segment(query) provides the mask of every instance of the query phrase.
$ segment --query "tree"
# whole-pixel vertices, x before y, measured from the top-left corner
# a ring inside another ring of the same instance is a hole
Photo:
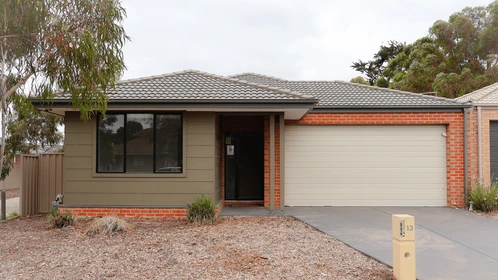
[[[383,73],[389,61],[398,55],[402,51],[406,44],[392,40],[386,45],[381,45],[379,51],[374,55],[373,60],[367,61],[358,60],[358,62],[353,62],[352,68],[366,76],[369,84],[384,87],[388,87],[392,77]],[[381,78],[383,80],[378,83],[376,81]]]
[[[352,83],[356,83],[360,84],[369,85],[369,83],[362,77],[361,76],[357,76],[357,77],[351,79],[350,82]]]
[[[124,31],[122,23],[126,14],[119,0],[0,0],[0,108],[2,115],[2,135],[6,136],[6,114],[8,101],[13,96],[29,93],[29,96],[50,101],[56,92],[63,93],[73,107],[81,111],[81,119],[90,119],[94,111],[105,112],[107,105],[106,91],[112,87],[125,68],[123,58],[122,47],[129,38]],[[5,155],[5,141],[6,137],[2,137],[1,155]],[[3,170],[3,160],[0,160],[0,170]]]
[[[444,55],[439,49],[432,38],[424,37],[407,46],[396,57],[389,61],[388,65],[384,71],[388,75],[393,77],[390,86],[392,88],[420,93],[432,91],[432,81],[439,71],[438,67],[444,59]]]
[[[11,146],[11,150],[5,153],[14,152],[28,153],[33,150],[36,154],[41,149],[60,144],[63,139],[62,133],[58,130],[58,126],[63,124],[63,118],[56,115],[36,110],[25,96],[19,95],[14,99],[19,99],[11,105],[12,109],[8,114],[7,121],[7,128],[6,141],[12,144],[7,143],[7,147]]]
[[[387,67],[384,71],[384,75],[393,76],[393,81],[390,85],[391,88],[416,92],[426,92],[435,91],[437,95],[452,98],[460,96],[498,81],[498,0],[485,7],[468,7],[450,16],[449,21],[437,20],[431,28],[428,35],[407,46],[394,58],[390,60]]]

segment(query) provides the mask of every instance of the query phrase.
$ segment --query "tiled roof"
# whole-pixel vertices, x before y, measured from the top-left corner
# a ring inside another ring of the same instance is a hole
[[[110,101],[133,100],[141,101],[154,100],[247,100],[279,100],[283,101],[288,100],[301,100],[314,99],[313,97],[294,92],[287,89],[279,89],[266,85],[256,84],[234,78],[230,78],[193,70],[188,70],[157,76],[119,81],[114,89],[108,90],[107,95]],[[67,94],[54,98],[57,100],[66,100],[70,98]]]
[[[462,104],[450,99],[443,98],[383,88],[340,81],[291,81],[253,73],[244,73],[237,75],[230,76],[230,77],[280,88],[288,89],[292,91],[314,96],[320,100],[318,104],[314,108],[423,108],[462,107]]]
[[[498,83],[494,83],[494,84],[488,86],[470,93],[469,93],[458,98],[456,98],[457,101],[462,103],[467,102],[471,102],[477,104],[494,104],[498,105]]]

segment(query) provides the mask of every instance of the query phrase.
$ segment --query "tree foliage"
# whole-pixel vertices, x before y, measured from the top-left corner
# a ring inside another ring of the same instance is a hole
[[[356,77],[351,79],[350,82],[352,83],[356,83],[360,84],[369,85],[369,81],[368,83],[362,76],[358,76]]]
[[[74,107],[80,111],[82,119],[89,119],[95,111],[105,112],[107,105],[106,91],[113,86],[125,68],[123,58],[122,48],[128,38],[123,28],[122,23],[126,14],[119,0],[0,0],[0,108],[2,112],[2,135],[6,135],[6,125],[8,104],[14,96],[24,94],[50,102],[55,92],[63,94]],[[46,117],[45,114],[33,114],[28,117],[40,120],[40,116]],[[2,156],[5,146],[5,137],[2,137]],[[0,170],[3,164],[0,160]]]
[[[485,7],[468,7],[459,12],[452,14],[448,21],[440,20],[436,21],[429,30],[429,34],[411,44],[402,47],[398,54],[389,60],[387,66],[382,72],[383,76],[393,78],[388,87],[419,93],[428,92],[434,92],[438,95],[450,98],[454,98],[496,82],[498,82],[498,0]]]
[[[358,62],[353,62],[352,68],[366,76],[367,80],[370,85],[375,85],[383,87],[388,87],[391,80],[391,76],[386,75],[384,72],[387,66],[388,62],[392,59],[404,48],[405,44],[397,41],[392,40],[386,45],[381,45],[379,51],[374,54],[373,60],[367,61],[358,60]],[[378,82],[379,78],[382,80]]]
[[[49,147],[57,145],[61,143],[63,139],[62,133],[58,130],[58,126],[63,125],[63,118],[59,116],[52,114],[36,110],[24,95],[20,95],[15,96],[16,101],[11,105],[12,109],[8,114],[7,131],[7,148],[12,147],[9,152],[20,153],[28,153],[32,152],[36,153]]]

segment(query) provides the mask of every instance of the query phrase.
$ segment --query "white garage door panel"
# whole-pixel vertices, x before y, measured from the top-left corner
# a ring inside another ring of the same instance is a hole
[[[286,186],[285,197],[286,205],[302,206],[339,205],[406,206],[446,206],[446,138],[441,135],[445,132],[445,126],[425,126],[419,125],[401,126],[285,126],[285,169],[285,182]]]

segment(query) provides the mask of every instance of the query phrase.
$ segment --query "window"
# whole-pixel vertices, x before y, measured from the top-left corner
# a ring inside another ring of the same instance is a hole
[[[97,148],[97,172],[102,173],[182,173],[183,148],[182,115],[180,114],[164,114],[140,113],[118,114],[111,113],[104,116],[100,115],[98,119]]]

